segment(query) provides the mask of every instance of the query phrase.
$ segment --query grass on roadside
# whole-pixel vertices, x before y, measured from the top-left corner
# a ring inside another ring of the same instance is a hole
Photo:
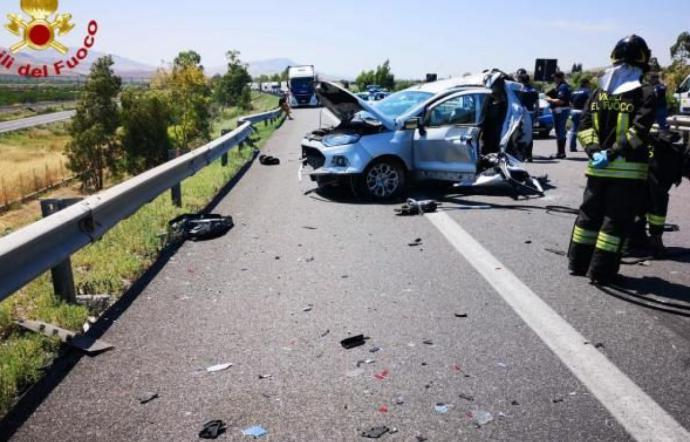
[[[107,294],[118,297],[154,262],[165,243],[165,235],[168,221],[182,213],[199,212],[236,173],[252,154],[250,147],[242,150],[235,149],[231,152],[228,166],[223,168],[218,160],[182,183],[183,207],[178,209],[172,205],[169,192],[163,194],[109,231],[101,240],[77,252],[72,258],[76,286],[81,294]],[[42,368],[52,359],[59,348],[59,344],[47,338],[23,333],[14,326],[12,321],[17,318],[38,319],[77,331],[90,315],[85,307],[66,304],[54,297],[49,272],[40,277],[0,304],[0,416],[6,413],[18,394],[42,376]],[[267,126],[259,124],[254,136],[259,138],[259,147],[263,146],[270,134],[278,127],[278,123]],[[256,105],[257,111],[267,110]]]
[[[63,153],[66,146],[70,139],[65,122],[0,134],[0,202],[11,201],[36,190],[50,183],[57,181],[70,173],[64,166],[66,159]]]

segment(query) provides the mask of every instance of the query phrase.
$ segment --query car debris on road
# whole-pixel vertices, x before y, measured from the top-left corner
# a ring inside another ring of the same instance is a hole
[[[152,392],[146,392],[139,394],[136,399],[140,402],[139,403],[143,405],[148,403],[154,400],[159,398],[159,397],[158,393]]]
[[[439,414],[444,414],[448,413],[449,409],[449,407],[447,404],[441,403],[437,403],[434,408],[436,413]]]
[[[88,355],[93,356],[105,352],[114,348],[114,346],[104,341],[96,339],[86,335],[77,333],[40,321],[19,320],[16,324],[27,330],[39,333],[49,337],[58,337],[62,343],[65,343],[72,347],[82,351]]]
[[[356,347],[363,346],[368,338],[363,335],[359,335],[351,337],[342,340],[341,343],[342,347],[349,350]]]
[[[168,223],[169,237],[173,242],[184,240],[201,241],[215,239],[224,235],[234,227],[233,217],[216,214],[184,214],[175,218]]]
[[[206,369],[206,371],[210,373],[222,371],[226,370],[233,366],[233,364],[231,363],[222,363],[224,364],[219,364],[211,366]]]
[[[484,410],[479,410],[471,414],[472,421],[477,428],[484,426],[490,423],[494,420],[492,413]]]
[[[398,216],[412,216],[421,215],[427,213],[435,213],[440,206],[437,202],[432,200],[419,201],[409,198],[406,203],[402,205],[400,209],[395,210]]]
[[[263,437],[268,434],[267,430],[260,426],[253,426],[242,430],[243,435],[253,437],[254,439],[258,439]]]
[[[260,155],[259,158],[259,162],[263,165],[268,166],[272,166],[279,165],[280,163],[280,159],[276,158],[276,157],[264,155]]]
[[[378,427],[374,427],[368,430],[361,433],[361,436],[365,438],[373,439],[377,439],[381,438],[385,434],[390,432],[390,428],[386,426],[380,426]]]
[[[221,420],[212,420],[204,424],[203,429],[199,433],[199,438],[206,439],[215,439],[226,432],[226,427],[225,423]]]

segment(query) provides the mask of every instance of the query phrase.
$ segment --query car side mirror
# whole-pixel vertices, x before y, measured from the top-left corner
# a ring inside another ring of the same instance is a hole
[[[414,117],[405,121],[404,125],[404,129],[409,130],[414,130],[419,129],[422,136],[426,132],[422,123],[422,119],[418,117]]]

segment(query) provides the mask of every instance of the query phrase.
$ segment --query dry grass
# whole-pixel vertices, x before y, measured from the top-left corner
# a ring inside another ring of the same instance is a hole
[[[70,173],[64,166],[66,160],[63,153],[66,145],[70,139],[63,122],[53,125],[28,129],[4,134],[0,134],[0,204],[11,201],[56,182]]]

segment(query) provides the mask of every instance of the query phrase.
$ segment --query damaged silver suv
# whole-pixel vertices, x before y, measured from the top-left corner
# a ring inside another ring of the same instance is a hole
[[[302,142],[302,163],[300,175],[308,174],[320,187],[345,184],[351,186],[355,192],[375,200],[390,199],[401,195],[410,179],[450,181],[461,187],[482,186],[508,183],[523,194],[543,194],[542,186],[521,167],[519,152],[532,141],[532,124],[514,92],[519,86],[501,72],[493,70],[479,75],[422,84],[393,94],[378,103],[365,102],[336,84],[321,81],[315,88],[320,100],[340,123],[333,127],[318,129],[307,135]]]

